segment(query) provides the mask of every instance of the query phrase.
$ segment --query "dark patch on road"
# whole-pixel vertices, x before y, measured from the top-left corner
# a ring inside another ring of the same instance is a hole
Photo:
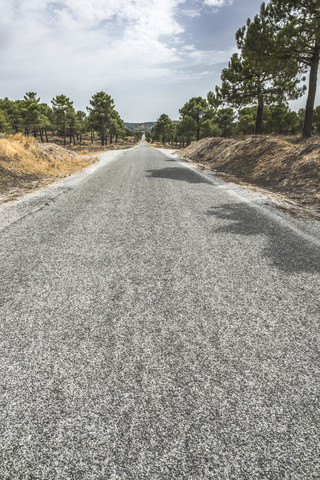
[[[147,178],[159,178],[175,180],[180,181],[184,181],[193,184],[203,184],[203,183],[212,185],[212,182],[206,179],[202,176],[197,173],[187,168],[181,167],[168,167],[160,169],[152,170],[147,170],[146,173],[148,173]]]
[[[231,222],[228,224],[214,229],[215,234],[219,232],[231,234],[250,236],[264,235],[268,240],[268,246],[263,249],[263,253],[272,260],[272,265],[288,273],[293,274],[301,272],[316,273],[320,273],[320,248],[304,240],[302,236],[298,235],[293,231],[282,227],[266,216],[261,216],[261,212],[246,203],[231,203],[218,206],[214,206],[205,213]]]

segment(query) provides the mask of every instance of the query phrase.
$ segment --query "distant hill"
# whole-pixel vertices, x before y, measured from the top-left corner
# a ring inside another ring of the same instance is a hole
[[[143,132],[150,131],[155,123],[155,122],[134,123],[132,123],[124,122],[126,128],[127,128],[132,131],[137,132]]]

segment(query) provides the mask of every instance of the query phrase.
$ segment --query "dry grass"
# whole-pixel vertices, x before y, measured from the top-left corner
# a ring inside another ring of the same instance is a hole
[[[95,138],[94,142],[91,142],[90,137],[86,136],[82,141],[82,142],[75,145],[71,145],[69,144],[65,146],[60,143],[60,145],[69,150],[75,152],[80,155],[91,155],[99,153],[106,151],[115,150],[127,149],[132,147],[136,144],[134,141],[134,137],[128,137],[124,139],[119,139],[117,143],[115,141],[112,144],[108,143],[102,147],[100,140],[97,138]],[[54,138],[54,143],[59,144],[58,141],[62,142],[61,139]]]
[[[149,143],[149,145],[155,148],[166,149],[171,149],[178,148],[177,146],[171,145],[167,143],[164,146],[162,142],[157,142],[159,141],[155,142]]]
[[[93,163],[96,159],[93,157],[83,157],[54,144],[41,144],[30,137],[26,137],[21,134],[15,135],[0,139],[0,193],[5,194],[13,190],[17,192],[22,189],[31,189],[56,178],[64,177],[80,170]]]
[[[84,146],[77,146],[71,149],[68,147],[71,151],[75,152],[79,155],[96,155],[103,152],[107,151],[120,150],[125,149],[132,148],[133,144],[131,143],[120,143],[116,144],[110,144],[103,146],[100,145],[92,147],[90,145]]]
[[[304,140],[293,138],[262,136],[248,136],[236,139],[207,138],[194,143],[185,149],[181,150],[177,153],[213,170],[218,174],[228,175],[231,180],[239,180],[280,194],[295,201],[300,205],[307,206],[320,212],[320,138],[314,138]]]

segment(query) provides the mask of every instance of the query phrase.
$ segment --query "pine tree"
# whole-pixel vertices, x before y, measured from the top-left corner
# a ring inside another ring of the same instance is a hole
[[[260,15],[266,17],[274,30],[274,41],[272,47],[268,53],[268,57],[273,61],[278,59],[283,62],[296,62],[301,72],[309,71],[309,82],[304,124],[303,131],[303,137],[307,138],[311,136],[312,130],[312,119],[316,92],[320,53],[320,5],[319,0],[271,0],[268,5],[262,4]]]
[[[182,146],[189,145],[191,142],[195,137],[197,129],[197,124],[195,120],[190,116],[184,116],[178,123],[176,127],[177,138],[181,144],[182,142]]]
[[[88,108],[90,121],[93,127],[99,132],[101,140],[101,145],[105,145],[106,141],[107,129],[110,128],[112,121],[112,116],[114,108],[114,101],[111,96],[104,92],[100,91],[93,95],[90,101],[91,107],[86,107]]]
[[[73,115],[74,112],[73,103],[69,98],[62,94],[58,95],[51,101],[55,119],[55,123],[62,134],[64,139],[64,145],[66,145],[66,140],[68,124],[70,119]]]
[[[173,137],[174,131],[174,126],[171,120],[167,114],[162,114],[157,120],[152,130],[152,133],[155,139],[158,139],[162,141],[163,145]]]
[[[272,59],[265,53],[273,48],[274,40],[274,28],[265,15],[256,15],[253,21],[248,19],[247,24],[236,32],[237,45],[241,53],[232,55],[228,67],[223,70],[221,75],[222,83],[221,90],[217,92],[225,103],[240,108],[246,105],[257,105],[255,124],[255,133],[262,133],[263,123],[263,114],[264,106],[269,104],[283,102],[289,99],[297,99],[303,92],[305,87],[299,87],[300,78],[298,74],[299,70],[296,63],[291,60],[285,63],[279,59]]]
[[[208,103],[205,98],[199,97],[193,97],[187,102],[185,104],[179,111],[182,119],[187,117],[191,117],[195,121],[196,127],[195,133],[196,137],[196,141],[200,139],[200,131],[202,122],[206,120],[210,114],[210,108]]]

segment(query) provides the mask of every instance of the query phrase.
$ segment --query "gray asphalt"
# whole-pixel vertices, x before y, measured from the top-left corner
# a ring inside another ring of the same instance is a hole
[[[0,480],[202,479],[231,480],[308,480],[320,478],[319,375],[320,247],[264,208],[231,193],[225,188],[145,144],[118,155],[114,160],[64,190],[1,231],[0,334]]]

